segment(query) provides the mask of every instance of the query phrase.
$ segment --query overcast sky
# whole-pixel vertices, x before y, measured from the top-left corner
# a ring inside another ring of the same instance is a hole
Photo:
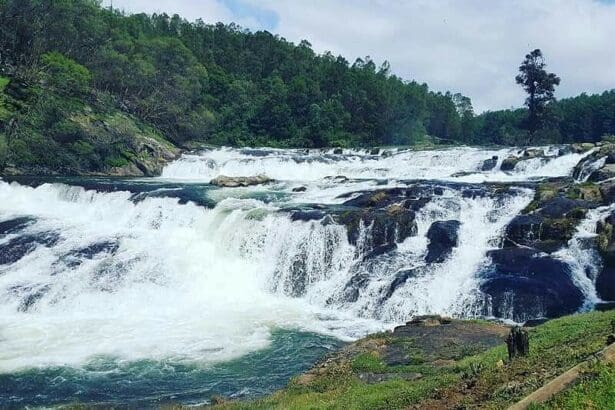
[[[560,98],[586,92],[598,92],[615,88],[615,0],[317,0],[113,0],[113,6],[129,12],[158,12],[177,13],[190,20],[201,18],[206,22],[234,22],[253,30],[268,30],[296,43],[306,38],[317,52],[329,51],[342,55],[352,62],[357,57],[371,56],[379,65],[384,59],[390,62],[394,73],[405,79],[428,83],[432,90],[459,92],[471,97],[477,111],[521,106],[524,98],[521,89],[514,83],[517,68],[526,53],[535,47],[543,50],[549,69],[560,76],[562,81],[556,95]]]

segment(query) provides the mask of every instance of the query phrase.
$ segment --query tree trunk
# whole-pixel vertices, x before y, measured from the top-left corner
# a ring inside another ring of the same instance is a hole
[[[516,357],[521,356],[527,356],[529,353],[529,336],[527,331],[519,327],[513,327],[506,341],[508,349],[508,355],[510,360]]]

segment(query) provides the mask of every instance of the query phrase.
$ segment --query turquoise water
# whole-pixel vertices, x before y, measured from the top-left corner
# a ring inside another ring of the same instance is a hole
[[[341,346],[339,340],[311,333],[286,330],[275,330],[269,347],[246,355],[235,360],[205,367],[192,363],[175,363],[171,361],[147,361],[128,362],[108,357],[98,357],[80,368],[58,367],[26,370],[18,373],[0,375],[0,408],[66,404],[127,405],[141,407],[156,407],[166,404],[205,404],[212,396],[219,395],[230,398],[241,399],[255,398],[283,387],[291,377],[304,371],[327,353]]]

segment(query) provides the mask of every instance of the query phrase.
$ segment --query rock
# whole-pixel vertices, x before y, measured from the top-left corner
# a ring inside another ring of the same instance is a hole
[[[615,177],[615,164],[610,163],[604,165],[604,166],[595,171],[589,176],[588,181],[597,182],[607,180]]]
[[[595,144],[591,143],[575,143],[571,145],[572,149],[575,153],[583,153],[592,149],[595,148]]]
[[[515,166],[519,162],[519,158],[513,156],[507,157],[509,158],[504,159],[500,167],[501,171],[510,171],[514,170]]]
[[[374,258],[378,256],[392,252],[396,250],[398,246],[394,243],[386,243],[386,244],[378,246],[374,248],[363,257],[363,261]]]
[[[274,180],[270,178],[265,175],[261,175],[244,177],[232,177],[221,175],[209,181],[211,185],[223,187],[243,187],[262,184],[273,182]]]
[[[44,246],[49,247],[55,245],[60,240],[60,236],[54,232],[44,232],[40,233],[23,235],[12,238],[7,242],[0,244],[0,265],[11,264],[16,262],[39,246]]]
[[[303,192],[307,191],[307,187],[303,186],[298,186],[300,187],[296,187],[292,188],[292,192]]]
[[[606,311],[615,310],[615,302],[600,302],[595,305],[594,309],[598,311]]]
[[[582,293],[571,278],[570,268],[565,262],[539,253],[535,250],[524,248],[506,248],[487,252],[492,259],[492,264],[486,267],[481,275],[484,279],[480,289],[490,297],[491,308],[490,315],[510,319],[521,322],[536,318],[551,318],[573,313],[581,307],[584,297]]]
[[[531,214],[527,215],[519,215],[514,218],[506,228],[504,243],[504,247],[517,246],[526,246],[535,248],[550,253],[566,245],[568,241],[572,238],[579,220],[570,218],[545,218],[544,216],[536,214]]]
[[[604,202],[607,203],[614,203],[615,201],[615,180],[610,180],[612,181],[606,181],[600,184],[599,189]]]
[[[370,155],[379,155],[380,151],[380,149],[378,148],[374,148],[370,150]]]
[[[391,283],[384,296],[384,300],[389,299],[397,289],[405,284],[410,277],[415,277],[419,271],[417,267],[412,269],[402,270],[397,273],[395,279]]]
[[[315,220],[319,220],[323,219],[326,215],[326,213],[322,211],[318,210],[300,210],[294,211],[291,215],[291,221],[303,221],[305,222]]]
[[[427,237],[430,241],[427,250],[427,254],[425,258],[426,263],[441,263],[449,256],[452,251],[452,249],[458,245],[458,233],[461,223],[455,220],[450,220],[446,221],[435,221],[430,227],[427,233]]]
[[[544,157],[545,155],[544,150],[535,148],[529,148],[524,151],[523,156],[523,157],[527,159],[539,157]]]
[[[341,148],[336,148],[333,150],[333,154],[338,155],[344,154],[343,153],[343,149]]]
[[[539,215],[550,218],[564,218],[571,211],[580,208],[592,208],[597,205],[587,201],[567,198],[563,197],[555,197],[544,202],[540,208],[535,212]],[[588,196],[593,194],[587,194]]]
[[[343,212],[334,216],[335,220],[347,228],[349,242],[356,245],[359,238],[361,225],[366,228],[371,228],[371,235],[368,236],[364,251],[368,252],[376,247],[386,244],[391,244],[405,240],[407,237],[416,235],[417,229],[414,212],[405,208],[400,212],[390,213],[383,209],[361,209]]]
[[[615,301],[615,267],[611,266],[607,266],[597,275],[595,285],[598,296],[603,300],[608,301]]]
[[[490,171],[494,169],[497,164],[498,160],[498,156],[494,156],[490,159],[488,159],[484,161],[481,167],[481,171]]]

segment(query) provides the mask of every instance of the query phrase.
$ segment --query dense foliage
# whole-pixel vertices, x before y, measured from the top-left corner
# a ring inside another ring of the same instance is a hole
[[[426,85],[405,81],[391,74],[387,62],[378,67],[370,58],[358,59],[351,64],[342,57],[330,54],[316,55],[306,40],[297,45],[264,31],[252,33],[234,25],[191,23],[177,16],[136,14],[127,16],[116,10],[103,9],[94,0],[1,0],[0,54],[5,75],[19,78],[30,84],[46,84],[61,96],[86,99],[102,93],[111,96],[121,109],[156,127],[176,143],[195,140],[216,144],[247,145],[309,146],[400,144],[415,143],[427,134],[447,139],[458,139],[461,134],[460,117],[451,96],[430,92]]]
[[[425,84],[405,81],[390,73],[388,62],[378,66],[368,57],[351,62],[327,52],[318,56],[306,40],[296,45],[266,31],[252,33],[237,26],[186,21],[178,16],[137,14],[127,15],[117,10],[103,8],[97,0],[0,0],[0,169],[4,163],[55,166],[70,164],[70,169],[100,169],[140,154],[125,148],[132,136],[118,132],[114,138],[91,138],[83,124],[106,124],[106,119],[129,116],[133,128],[160,135],[180,146],[196,142],[220,145],[302,146],[307,147],[412,144],[428,141],[508,144],[528,141],[521,123],[524,110],[492,112],[475,117],[470,100],[462,95],[431,92]],[[584,96],[557,104],[556,116],[546,131],[540,129],[537,139],[546,141],[593,140],[615,129],[612,91],[601,96]]]

